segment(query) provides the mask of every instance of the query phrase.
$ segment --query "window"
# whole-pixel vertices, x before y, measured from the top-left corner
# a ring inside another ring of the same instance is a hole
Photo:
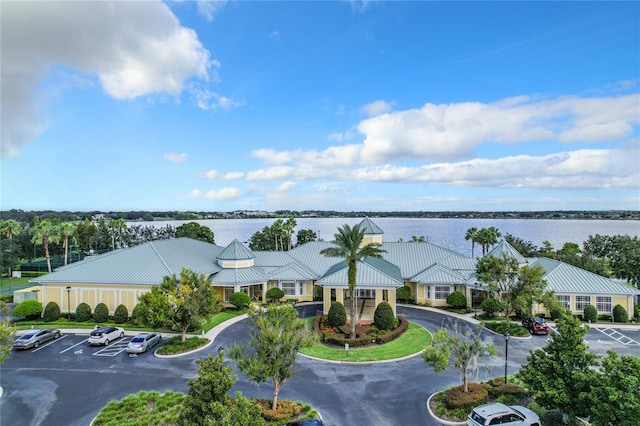
[[[586,306],[591,304],[591,296],[575,296],[575,307],[576,311],[581,312],[583,312]]]
[[[448,297],[451,292],[451,287],[449,286],[435,286],[435,299],[438,300],[444,300]]]
[[[286,296],[295,296],[296,294],[296,283],[294,282],[282,282],[281,284],[281,288]]]
[[[306,295],[306,286],[304,282],[299,282],[298,285],[298,294],[299,296],[303,296]]]
[[[568,310],[570,310],[570,296],[568,295],[556,295],[556,299],[561,303],[563,309]]]
[[[227,303],[234,292],[234,288],[230,287],[224,289],[224,301]]]
[[[610,313],[612,310],[612,304],[611,297],[600,296],[596,296],[596,308],[598,312],[603,312]]]
[[[429,285],[424,285],[425,293],[425,299],[431,299],[431,286]]]

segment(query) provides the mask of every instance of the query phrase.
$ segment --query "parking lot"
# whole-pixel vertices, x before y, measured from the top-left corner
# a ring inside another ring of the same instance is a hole
[[[188,380],[196,378],[198,367],[195,361],[210,354],[215,355],[219,346],[228,347],[248,337],[246,322],[242,321],[227,328],[218,335],[214,344],[198,352],[175,358],[159,358],[152,354],[160,345],[146,353],[131,357],[123,350],[134,334],[129,331],[124,338],[113,341],[106,347],[88,345],[87,340],[90,330],[80,333],[65,333],[58,339],[42,344],[39,348],[13,352],[1,367],[0,384],[5,390],[0,402],[2,424],[23,425],[59,425],[86,426],[110,400],[117,400],[142,389],[146,390],[187,392]],[[424,363],[421,356],[385,364],[345,365],[330,363],[299,357],[296,366],[297,374],[288,380],[281,393],[281,398],[305,401],[321,411],[327,425],[358,424],[394,425],[399,424],[438,424],[427,414],[424,402],[431,393],[459,382],[458,373],[452,370],[435,375]],[[613,328],[605,324],[596,324],[584,338],[592,352],[605,356],[608,349],[621,354],[640,356],[640,330]],[[508,374],[516,373],[525,362],[530,350],[543,347],[551,336],[540,335],[509,340]],[[447,320],[443,314],[402,306],[398,312],[434,333]],[[484,331],[482,338],[495,343],[499,354],[486,360],[491,370],[481,372],[480,379],[501,374],[504,367],[504,337]],[[240,391],[251,397],[269,397],[269,386],[257,387],[235,368],[235,364],[227,359],[226,363],[233,367],[239,379],[231,392]]]
[[[14,350],[13,352],[17,355],[29,353],[34,354],[41,352],[48,358],[52,360],[58,359],[63,360],[69,360],[70,358],[83,359],[88,356],[95,357],[116,357],[120,355],[130,357],[143,356],[148,354],[126,354],[126,347],[133,336],[126,336],[109,343],[107,346],[90,346],[88,343],[88,335],[80,334],[64,334],[58,339],[52,340],[39,346],[40,347],[24,350]],[[162,342],[152,349],[149,354],[156,350],[162,345]]]

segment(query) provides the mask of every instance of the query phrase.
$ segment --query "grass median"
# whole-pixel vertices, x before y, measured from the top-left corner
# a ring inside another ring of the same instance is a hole
[[[300,353],[314,357],[334,361],[365,362],[389,360],[404,357],[418,353],[424,349],[431,341],[431,334],[425,329],[411,322],[407,331],[399,338],[383,345],[374,345],[365,347],[350,349],[348,352],[343,348],[332,347],[319,343],[307,348],[303,348]]]

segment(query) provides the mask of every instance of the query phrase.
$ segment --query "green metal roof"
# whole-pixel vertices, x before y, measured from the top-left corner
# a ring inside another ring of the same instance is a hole
[[[219,260],[236,261],[254,259],[255,257],[254,253],[250,249],[246,247],[238,240],[234,239],[216,258]]]
[[[252,267],[246,268],[227,268],[221,270],[212,276],[211,280],[214,284],[226,286],[235,285],[244,285],[265,283],[267,281],[267,277],[262,268]]]
[[[160,284],[165,276],[179,274],[182,268],[189,268],[201,274],[209,275],[221,269],[214,260],[223,248],[211,244],[187,238],[172,239],[148,242],[134,247],[120,249],[95,256],[91,256],[79,261],[57,269],[50,274],[34,278],[29,282],[37,282],[42,284],[53,283],[69,283],[129,284],[148,285]]]
[[[513,258],[521,265],[527,263],[526,258],[521,254],[511,245],[505,240],[500,241],[486,256],[491,256],[501,258],[505,255],[508,257]]]
[[[460,274],[440,264],[435,264],[430,266],[410,279],[412,281],[417,283],[442,284],[464,284],[467,277]]]
[[[544,278],[547,282],[547,289],[555,291],[556,294],[562,293],[583,294],[639,295],[640,290],[626,285],[616,281],[590,272],[574,266],[549,258],[542,257],[533,259],[532,260],[530,267],[541,266],[545,272]]]
[[[359,228],[361,231],[364,230],[364,234],[367,235],[378,234],[382,234],[384,233],[380,227],[373,222],[370,218],[366,217],[359,223]]]
[[[359,287],[396,287],[404,285],[399,269],[394,265],[380,258],[367,257],[357,263],[356,281]],[[318,284],[328,286],[345,286],[348,282],[348,267],[347,262],[343,261],[335,264],[317,281]]]

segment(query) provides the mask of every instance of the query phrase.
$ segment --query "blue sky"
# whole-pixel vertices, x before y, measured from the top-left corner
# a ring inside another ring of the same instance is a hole
[[[640,209],[640,3],[636,2],[228,2],[56,2],[1,2],[2,210],[153,210],[208,211],[304,209],[349,211],[570,210]]]

